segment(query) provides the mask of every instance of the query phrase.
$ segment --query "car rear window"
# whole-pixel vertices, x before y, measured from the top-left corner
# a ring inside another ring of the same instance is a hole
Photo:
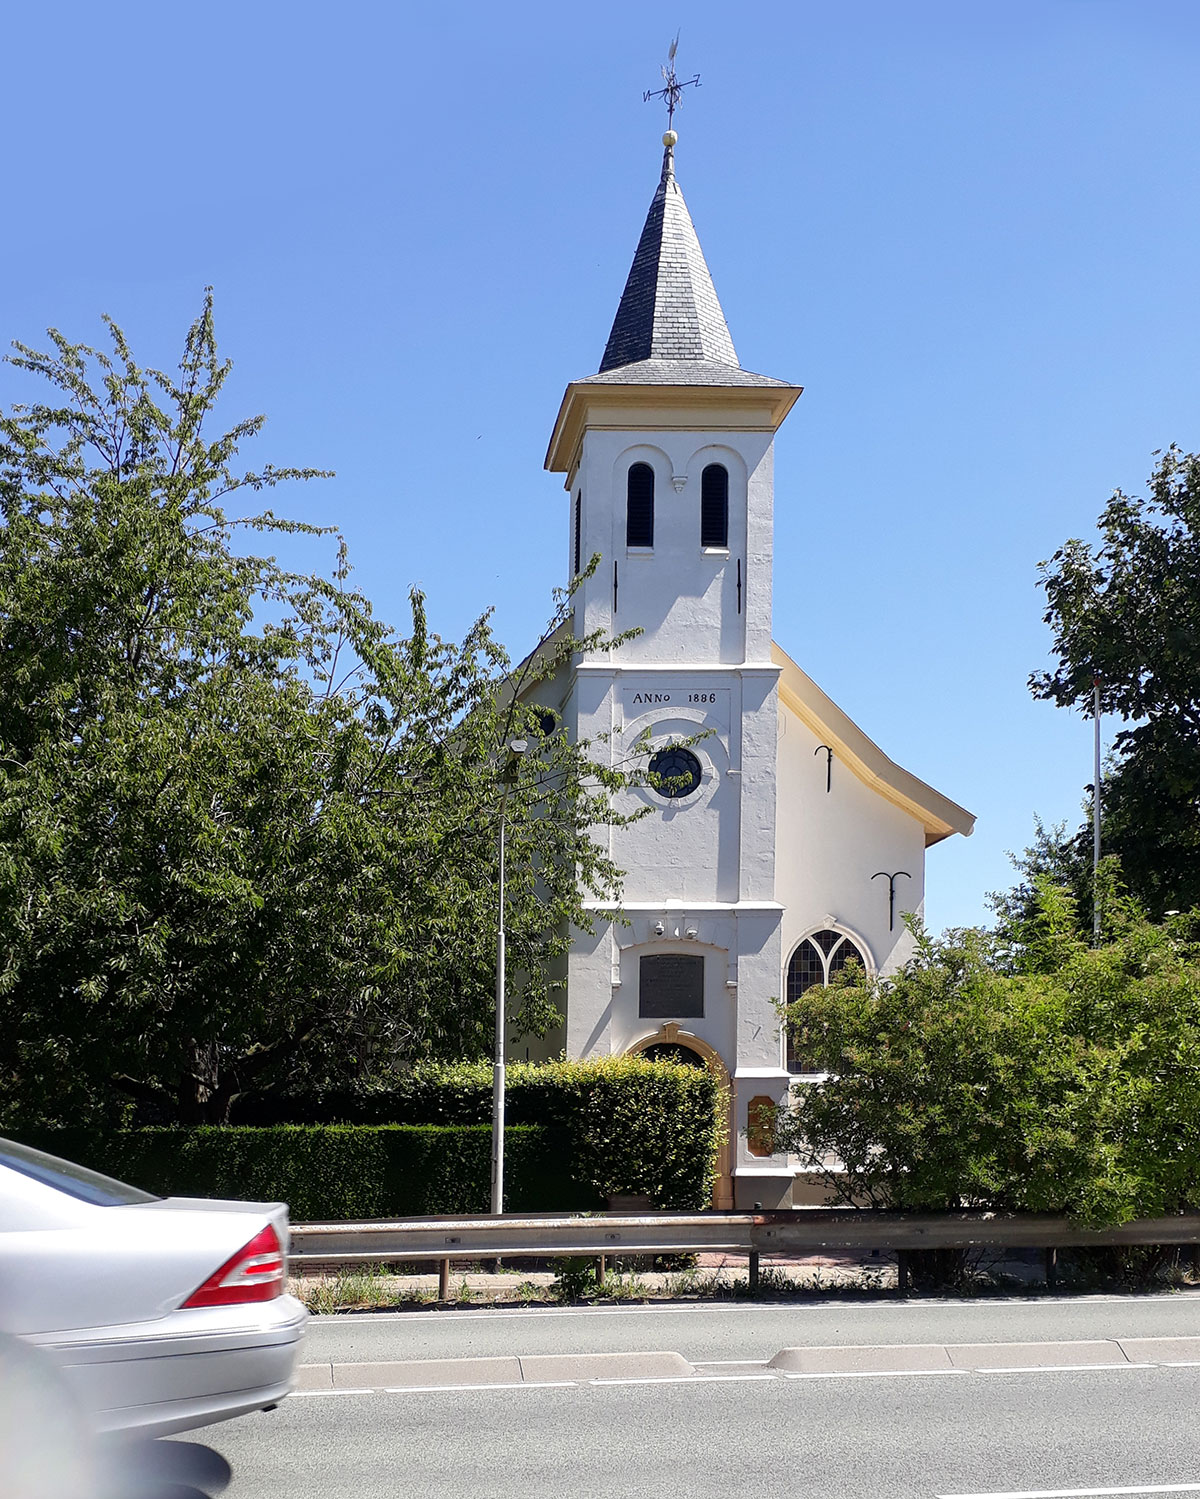
[[[92,1205],[111,1206],[145,1203],[160,1200],[154,1195],[97,1172],[13,1141],[0,1139],[0,1165],[8,1167],[46,1185]]]

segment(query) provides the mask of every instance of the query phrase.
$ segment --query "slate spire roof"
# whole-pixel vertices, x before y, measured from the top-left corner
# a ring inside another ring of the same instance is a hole
[[[736,352],[682,193],[674,175],[674,143],[672,131],[666,137],[661,178],[649,210],[600,367],[600,373],[647,359],[708,360],[738,366]]]
[[[674,173],[674,132],[665,134],[662,173],[646,219],[598,373],[582,384],[781,385],[786,383],[742,370],[692,220]]]

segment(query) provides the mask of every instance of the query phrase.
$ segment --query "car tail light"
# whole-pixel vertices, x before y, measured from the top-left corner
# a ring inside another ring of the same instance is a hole
[[[284,1259],[281,1243],[273,1226],[269,1223],[237,1253],[228,1260],[183,1303],[183,1307],[189,1308],[266,1301],[281,1295],[284,1275]]]

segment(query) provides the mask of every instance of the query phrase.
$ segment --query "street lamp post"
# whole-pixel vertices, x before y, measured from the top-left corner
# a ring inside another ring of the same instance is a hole
[[[498,1215],[503,1212],[504,1188],[505,1065],[505,1003],[506,981],[505,930],[505,812],[508,793],[517,780],[520,757],[528,751],[528,740],[514,739],[508,743],[508,758],[500,778],[502,788],[499,815],[499,866],[493,1086],[491,1202],[491,1214]]]
[[[1099,947],[1101,932],[1101,901],[1098,872],[1101,854],[1101,684],[1099,675],[1093,674],[1094,756],[1093,821],[1093,944]]]

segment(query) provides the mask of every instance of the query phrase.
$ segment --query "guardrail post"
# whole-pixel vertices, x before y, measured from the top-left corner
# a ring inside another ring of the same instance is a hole
[[[758,1297],[760,1282],[760,1256],[758,1251],[754,1250],[749,1254],[748,1269],[748,1289],[751,1297]]]
[[[899,1291],[906,1292],[910,1287],[910,1269],[908,1252],[900,1249],[897,1253],[897,1287]]]
[[[595,1271],[597,1286],[602,1285],[606,1277],[607,1271],[607,1256],[602,1254],[596,1257]]]
[[[444,1302],[449,1300],[450,1275],[450,1261],[447,1257],[439,1261],[439,1300]]]
[[[1045,1250],[1045,1277],[1048,1290],[1052,1292],[1056,1290],[1058,1277],[1057,1272],[1057,1248],[1050,1247]]]

